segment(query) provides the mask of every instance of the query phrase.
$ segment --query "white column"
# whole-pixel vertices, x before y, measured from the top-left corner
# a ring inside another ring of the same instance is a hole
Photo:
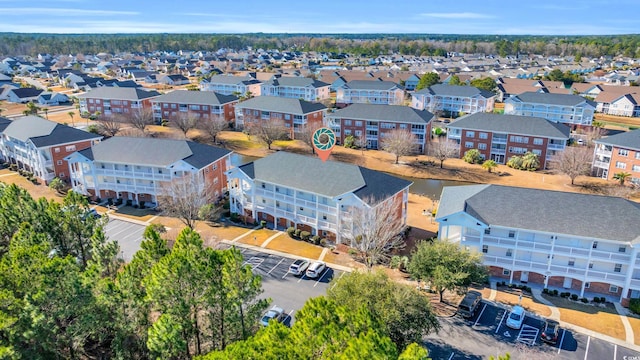
[[[628,293],[630,285],[631,280],[633,275],[633,271],[635,267],[635,263],[638,251],[638,248],[634,246],[632,249],[630,260],[628,264],[628,267],[625,278],[625,284],[621,293],[621,296],[620,301],[626,297]]]
[[[585,285],[586,282],[583,280],[582,282],[580,294],[580,298],[584,297]]]

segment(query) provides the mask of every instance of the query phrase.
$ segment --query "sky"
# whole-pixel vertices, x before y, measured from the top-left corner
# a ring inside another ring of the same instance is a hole
[[[235,1],[221,0],[112,0],[104,1],[82,0],[0,0],[0,32],[43,33],[248,33],[252,32],[275,33],[402,33],[457,34],[536,35],[607,35],[640,33],[640,0],[517,0],[513,1],[475,0],[372,0],[268,1],[246,0]]]

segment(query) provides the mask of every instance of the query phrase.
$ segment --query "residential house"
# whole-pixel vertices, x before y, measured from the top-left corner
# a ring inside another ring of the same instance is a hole
[[[240,77],[227,75],[214,75],[207,81],[203,80],[200,85],[202,91],[211,91],[226,95],[234,95],[243,96],[250,93],[253,96],[261,96],[261,88],[260,86],[261,82],[249,76]]]
[[[421,110],[427,109],[433,113],[445,111],[451,114],[486,112],[492,112],[496,96],[493,93],[470,86],[462,86],[439,84],[429,87],[412,93],[412,97],[411,106],[416,109]]]
[[[98,118],[105,118],[116,115],[127,117],[132,116],[134,113],[147,110],[151,112],[151,100],[161,95],[160,93],[154,90],[145,90],[137,88],[100,87],[78,96],[81,114],[98,114]]]
[[[191,83],[190,82],[188,78],[182,75],[178,74],[172,74],[170,75],[163,75],[157,76],[157,81],[158,83],[167,85],[176,86],[183,85]]]
[[[474,113],[459,118],[447,126],[447,137],[460,144],[460,158],[470,149],[478,149],[483,158],[493,160],[498,164],[505,164],[513,156],[521,156],[527,152],[531,152],[537,155],[542,169],[546,168],[551,157],[560,151],[564,150],[568,143],[570,136],[570,128],[564,124],[551,122],[543,118],[517,115],[505,115],[489,113]]]
[[[596,107],[596,111],[610,115],[634,117],[640,117],[640,91],[636,91],[632,88],[626,88],[629,91],[602,91],[595,97]],[[624,90],[625,88],[621,87]]]
[[[406,224],[408,197],[408,189],[412,182],[383,173],[350,164],[334,161],[322,162],[319,158],[306,156],[281,151],[229,170],[226,174],[229,180],[230,211],[241,215],[250,222],[263,220],[272,226],[280,228],[294,227],[339,243],[345,243],[352,228],[349,222],[355,209],[369,210],[390,201],[393,208],[387,221],[396,220]]]
[[[490,268],[490,275],[507,279],[510,283],[517,282],[542,284],[546,287],[564,288],[582,297],[586,296],[585,292],[619,298],[623,305],[628,305],[629,298],[640,298],[640,262],[637,243],[640,232],[640,204],[618,197],[614,197],[493,185],[467,185],[469,186],[444,187],[436,216],[439,227],[438,236],[441,241],[449,241],[482,255],[483,263]],[[576,209],[580,209],[580,215],[576,216]]]
[[[636,185],[640,185],[640,129],[611,135],[601,139],[595,140],[595,144],[593,166],[593,175],[605,179],[612,180],[616,173],[631,173],[630,182]]]
[[[64,158],[75,151],[88,148],[101,140],[101,136],[51,121],[35,116],[25,116],[17,119],[6,125],[0,138],[0,152],[6,161],[17,165],[19,169],[23,169],[31,172],[42,181],[47,182],[56,177],[66,181],[69,175],[67,162]]]
[[[365,139],[365,146],[369,149],[381,149],[385,135],[396,129],[409,131],[416,136],[416,153],[424,153],[431,133],[431,121],[435,115],[425,110],[418,110],[406,106],[367,104],[354,104],[327,115],[327,122],[335,133],[339,144],[344,144],[346,137],[353,136],[359,139]]]
[[[27,87],[25,88],[17,88],[9,90],[7,94],[7,101],[14,103],[19,103],[36,102],[40,94],[43,93],[43,90],[34,88]]]
[[[68,169],[71,175],[71,184],[74,191],[96,198],[128,201],[132,204],[153,206],[158,205],[158,196],[163,194],[163,187],[175,179],[179,179],[187,175],[192,175],[204,180],[203,185],[210,188],[212,197],[217,199],[223,195],[226,190],[227,182],[225,172],[229,169],[231,152],[225,149],[184,140],[145,138],[113,137],[86,149],[75,152],[65,158],[69,163]]]
[[[70,101],[67,95],[65,94],[53,92],[43,92],[38,96],[37,101],[41,105],[45,105],[56,106],[62,103],[66,103]]]
[[[526,92],[512,97],[505,100],[504,114],[507,114],[542,117],[551,121],[564,123],[574,127],[583,126],[591,126],[596,105],[591,101],[577,95],[545,93]]]
[[[402,105],[405,97],[405,92],[403,88],[397,84],[389,81],[363,80],[354,80],[343,85],[337,89],[336,98],[336,105],[343,108],[349,104],[358,103],[374,104],[395,105]]]
[[[261,96],[271,96],[298,99],[302,99],[306,101],[320,101],[330,98],[329,90],[330,84],[325,83],[311,78],[303,77],[272,77],[271,79],[261,84],[261,91],[260,92]]]
[[[236,129],[241,129],[250,125],[266,121],[282,121],[286,127],[290,130],[290,138],[294,139],[296,132],[308,125],[313,126],[320,126],[323,124],[325,115],[327,110],[326,106],[319,103],[314,103],[299,99],[295,99],[266,96],[258,96],[236,104]]]
[[[152,103],[154,118],[158,122],[164,119],[171,121],[176,119],[182,114],[199,119],[204,119],[223,118],[229,122],[233,122],[235,118],[235,107],[238,102],[238,98],[233,95],[224,95],[213,92],[206,91],[198,91],[176,90],[160,96],[153,98]]]

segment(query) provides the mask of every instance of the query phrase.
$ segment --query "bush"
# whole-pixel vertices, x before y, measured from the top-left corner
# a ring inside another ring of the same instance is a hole
[[[230,214],[230,220],[233,222],[237,222],[239,221],[239,217],[238,213],[234,213],[236,212]]]
[[[311,240],[314,243],[312,244],[319,245],[320,243],[321,237],[317,235],[316,235],[312,237]]]
[[[13,164],[9,165],[10,172],[11,171],[17,171],[18,169],[17,165],[16,164]]]
[[[267,221],[265,220],[261,220],[260,223],[261,228],[265,228],[267,224]]]
[[[500,285],[502,286],[506,286],[506,282],[504,281],[502,281]]]
[[[479,150],[477,149],[470,149],[464,153],[463,160],[468,163],[473,164],[479,164],[483,162],[482,156]]]
[[[136,210],[137,208],[138,210],[139,206],[138,204],[134,204],[133,206]]]
[[[300,236],[301,230],[299,229],[295,229],[294,234],[294,235],[296,238],[300,238]]]
[[[525,286],[523,290],[530,293],[532,292],[531,287],[527,286]]]
[[[640,298],[632,298],[631,300],[630,298],[629,309],[629,310],[636,314],[640,314]]]
[[[560,297],[563,298],[568,298],[570,295],[570,293],[566,292],[562,292],[561,294],[560,292]]]
[[[358,253],[355,249],[351,248],[348,250],[348,254],[351,256],[354,256],[358,254]]]
[[[558,296],[558,290],[556,289],[555,288],[552,292],[553,296]]]
[[[321,238],[320,241],[320,246],[325,247],[326,247],[326,246],[328,242],[326,238]]]
[[[586,304],[587,303],[590,301],[586,298],[584,297],[580,299],[581,302]]]
[[[112,198],[108,198],[107,200],[107,204],[110,206],[113,205],[113,200]]]
[[[300,238],[305,241],[308,241],[311,235],[311,233],[307,231],[301,231],[300,234]]]
[[[99,127],[97,125],[93,124],[87,127],[87,130],[89,133],[98,134],[100,133]]]
[[[549,290],[548,288],[544,288],[542,291],[543,294],[549,294]]]
[[[604,304],[605,303],[607,302],[605,297],[600,297],[600,302]]]
[[[600,298],[598,297],[594,297],[593,300],[594,303],[600,303]]]
[[[399,269],[401,262],[401,257],[396,255],[393,255],[390,261],[389,267],[393,269]]]
[[[576,294],[571,294],[571,300],[576,301],[578,300],[578,295]]]
[[[295,228],[291,227],[289,227],[286,231],[286,232],[288,236],[293,238],[294,236]]]

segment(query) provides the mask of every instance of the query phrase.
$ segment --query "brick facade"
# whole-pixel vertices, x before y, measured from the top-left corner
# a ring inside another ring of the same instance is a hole
[[[68,162],[64,158],[69,155],[77,151],[83,150],[91,147],[92,142],[93,141],[89,140],[79,142],[57,145],[50,147],[51,156],[53,164],[55,176],[63,180],[68,179],[69,175],[69,169]]]
[[[295,139],[295,129],[305,125],[313,127],[318,127],[322,126],[324,117],[324,110],[320,110],[302,115],[288,113],[263,111],[256,109],[250,109],[246,108],[242,110],[244,125],[246,128],[252,123],[258,123],[262,121],[282,121],[289,130],[289,135],[291,139]],[[303,117],[297,119],[296,116]]]

